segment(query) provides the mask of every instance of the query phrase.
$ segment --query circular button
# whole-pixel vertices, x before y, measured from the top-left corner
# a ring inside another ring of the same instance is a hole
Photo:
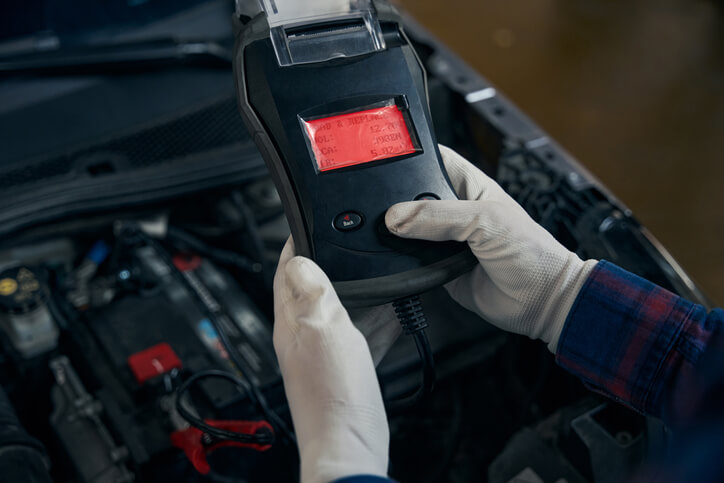
[[[351,231],[356,229],[360,227],[363,223],[362,217],[358,213],[350,211],[351,212],[345,212],[340,214],[335,217],[333,224],[335,228],[341,231]]]
[[[423,193],[418,195],[413,199],[416,201],[424,200],[425,201],[430,201],[439,200],[440,198],[436,194],[432,193]]]

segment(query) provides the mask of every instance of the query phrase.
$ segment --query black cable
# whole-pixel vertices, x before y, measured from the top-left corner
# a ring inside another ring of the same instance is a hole
[[[433,392],[436,376],[436,371],[433,353],[427,334],[423,331],[418,331],[413,336],[416,344],[417,350],[422,362],[423,376],[423,384],[418,390],[418,395],[416,395],[416,402],[420,400]]]
[[[219,439],[251,444],[268,445],[273,443],[274,439],[274,434],[266,430],[259,431],[255,434],[243,434],[218,428],[210,425],[200,418],[192,414],[184,405],[182,401],[183,397],[192,385],[204,379],[213,378],[218,378],[227,380],[243,390],[247,394],[249,394],[249,387],[245,381],[227,372],[216,370],[209,370],[196,373],[181,385],[176,392],[176,408],[179,415],[191,425],[201,430],[205,433],[211,436]]]
[[[244,271],[252,273],[260,273],[263,268],[261,263],[255,262],[244,256],[234,252],[210,246],[201,240],[183,230],[173,226],[169,226],[167,230],[167,238],[173,242],[178,244],[182,244],[187,248],[196,253],[222,264],[234,266]]]
[[[393,307],[405,334],[413,336],[422,365],[422,383],[415,393],[394,400],[386,401],[388,410],[392,411],[409,408],[416,405],[433,391],[435,380],[435,366],[432,348],[424,329],[428,327],[419,296],[412,296],[403,299],[399,299],[393,302]]]

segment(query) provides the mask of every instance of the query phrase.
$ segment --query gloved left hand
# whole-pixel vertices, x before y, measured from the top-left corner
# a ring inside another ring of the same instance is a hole
[[[324,272],[312,260],[295,255],[291,239],[283,250],[274,280],[274,345],[284,381],[284,385],[299,445],[302,483],[326,483],[346,476],[359,475],[386,476],[388,463],[389,429],[383,402],[370,351],[364,336],[353,324]]]
[[[374,365],[378,366],[402,332],[402,327],[396,315],[391,303],[379,306],[359,308],[353,308],[348,310],[349,315],[355,325],[365,337],[373,359]]]

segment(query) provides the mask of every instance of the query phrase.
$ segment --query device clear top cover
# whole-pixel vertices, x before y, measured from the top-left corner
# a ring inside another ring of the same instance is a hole
[[[336,58],[357,56],[385,49],[385,44],[372,0],[261,0],[262,7],[266,15],[270,30],[270,34],[280,66],[321,62]]]
[[[272,28],[282,25],[322,21],[372,11],[371,0],[262,0],[262,5],[268,19],[269,24]]]

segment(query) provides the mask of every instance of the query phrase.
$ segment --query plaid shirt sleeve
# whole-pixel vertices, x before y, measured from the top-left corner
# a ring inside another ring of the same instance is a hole
[[[705,395],[715,387],[721,387],[724,373],[703,370],[713,365],[701,363],[707,353],[721,354],[724,347],[724,311],[717,309],[707,313],[706,309],[670,292],[603,260],[595,267],[573,305],[560,338],[556,358],[560,365],[583,380],[588,387],[637,410],[660,418],[673,427],[689,422],[694,416],[700,416]]]

